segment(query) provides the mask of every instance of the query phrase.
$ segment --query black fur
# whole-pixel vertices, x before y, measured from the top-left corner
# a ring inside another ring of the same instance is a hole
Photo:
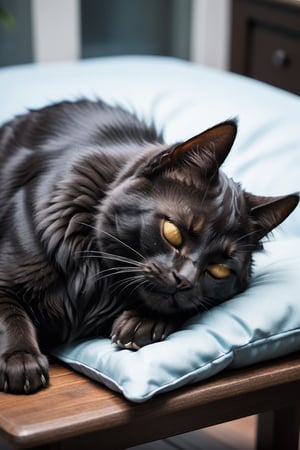
[[[277,198],[259,197],[244,192],[240,185],[229,179],[219,168],[229,152],[236,135],[236,123],[229,120],[183,143],[168,147],[152,126],[148,126],[120,107],[112,107],[104,103],[82,100],[74,103],[65,102],[23,115],[4,125],[0,132],[0,390],[18,393],[31,393],[48,384],[48,361],[41,352],[61,343],[91,336],[110,335],[122,347],[134,349],[165,338],[187,317],[221,302],[246,288],[251,276],[252,252],[260,246],[260,239],[281,222],[298,204],[298,195]],[[179,242],[174,244],[164,229],[169,226],[175,228]],[[225,277],[216,276],[214,270],[225,270]]]

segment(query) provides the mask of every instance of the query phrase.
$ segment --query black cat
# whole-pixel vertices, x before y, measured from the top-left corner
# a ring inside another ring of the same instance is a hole
[[[180,325],[187,317],[220,303],[246,288],[251,276],[252,252],[260,247],[260,240],[291,213],[298,203],[298,194],[275,198],[255,196],[246,192],[219,169],[230,150],[236,135],[236,122],[224,122],[185,142],[170,146],[165,144],[159,134],[127,111],[98,101],[81,100],[73,103],[65,102],[23,115],[4,125],[0,131],[0,390],[17,393],[30,393],[48,384],[48,361],[42,353],[55,345],[84,337],[108,335],[122,347],[134,349],[163,339]]]

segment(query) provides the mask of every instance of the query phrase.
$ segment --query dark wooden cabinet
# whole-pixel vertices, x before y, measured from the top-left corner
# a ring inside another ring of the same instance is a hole
[[[300,0],[232,0],[232,25],[231,48],[231,70],[268,83],[300,95]]]

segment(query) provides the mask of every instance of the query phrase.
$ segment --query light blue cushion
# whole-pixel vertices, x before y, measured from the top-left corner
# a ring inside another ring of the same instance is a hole
[[[146,56],[142,57],[111,57],[87,60],[70,63],[53,63],[0,68],[0,123],[29,108],[41,107],[51,102],[67,99],[74,100],[82,96],[93,98],[100,97],[109,102],[121,104],[137,113],[148,121],[154,120],[159,129],[163,128],[166,141],[170,143],[187,139],[209,127],[229,118],[239,117],[239,132],[232,151],[224,166],[226,173],[242,183],[246,189],[260,195],[279,195],[300,190],[300,129],[299,125],[300,109],[300,97],[265,84],[236,74],[223,72],[184,61],[171,58]],[[276,235],[292,234],[300,236],[300,207],[284,223]]]
[[[139,402],[147,400],[156,394],[205,379],[227,368],[241,367],[280,356],[300,349],[300,237],[267,243],[264,252],[256,254],[254,276],[251,286],[248,290],[223,304],[191,319],[178,331],[169,336],[165,341],[146,346],[137,351],[121,350],[107,338],[91,339],[58,348],[52,353],[78,371],[116,391],[122,392],[125,397],[132,401]]]
[[[37,108],[54,101],[67,99],[74,100],[82,96],[93,98],[100,97],[107,101],[124,105],[149,121],[154,120],[159,128],[163,128],[166,141],[171,143],[186,139],[219,122],[231,117],[239,117],[239,134],[223,170],[242,184],[247,190],[263,195],[280,195],[300,190],[300,97],[253,80],[170,58],[148,57],[113,57],[69,63],[29,65],[0,69],[0,123],[29,108]],[[300,350],[300,278],[298,274],[300,265],[300,206],[274,234],[280,240],[266,244],[266,252],[257,255],[254,277],[251,287],[244,293],[216,308],[191,320],[179,331],[170,336],[165,342],[154,344],[138,351],[120,350],[107,339],[94,339],[55,350],[55,354],[78,370],[118,391],[133,401],[143,401],[158,393],[206,378],[226,368],[239,367]]]

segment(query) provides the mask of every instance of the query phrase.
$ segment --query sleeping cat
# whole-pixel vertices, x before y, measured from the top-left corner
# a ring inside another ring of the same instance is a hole
[[[112,107],[100,101],[81,100],[76,102],[63,102],[18,117],[0,128],[0,386],[0,390],[16,393],[31,393],[48,384],[48,360],[42,353],[58,344],[93,336],[109,336],[121,347],[133,349],[162,340],[190,316],[225,301],[246,288],[250,282],[253,252],[261,247],[260,240],[288,216],[298,203],[298,195],[294,194],[276,198],[256,196],[246,192],[219,169],[231,149],[237,130],[235,121],[224,122],[182,143],[168,146],[153,127],[142,122],[134,115],[118,107]]]

